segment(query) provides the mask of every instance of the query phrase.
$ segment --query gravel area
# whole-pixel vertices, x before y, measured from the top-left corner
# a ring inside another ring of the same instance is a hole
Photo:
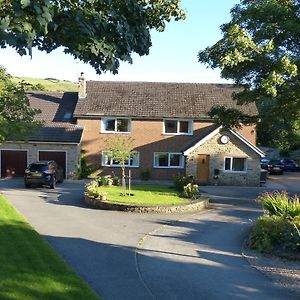
[[[266,255],[258,252],[247,247],[244,247],[243,252],[244,257],[248,260],[249,264],[273,280],[277,284],[283,287],[288,289],[300,300],[300,261],[293,261],[285,259],[280,258],[272,255]]]

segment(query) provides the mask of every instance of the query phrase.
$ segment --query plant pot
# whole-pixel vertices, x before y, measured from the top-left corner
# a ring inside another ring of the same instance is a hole
[[[99,197],[100,201],[105,201],[107,199],[107,195],[100,195]]]

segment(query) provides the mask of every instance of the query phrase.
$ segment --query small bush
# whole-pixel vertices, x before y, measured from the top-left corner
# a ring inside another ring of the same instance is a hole
[[[148,180],[151,178],[151,175],[149,170],[145,170],[141,172],[140,175],[141,180],[147,181]]]
[[[92,172],[93,171],[91,167],[88,164],[85,156],[84,151],[81,151],[79,165],[78,163],[77,170],[77,176],[79,179],[88,178],[88,177]]]
[[[273,251],[291,251],[296,253],[300,251],[300,216],[293,219],[289,219],[281,216],[273,215],[271,216],[264,216],[260,217],[253,228],[250,237],[250,247],[251,247],[260,251],[269,253]]]
[[[113,180],[110,175],[106,175],[108,176],[100,176],[95,179],[96,182],[98,182],[98,185],[101,186],[106,186],[111,185],[113,184]]]
[[[117,186],[120,185],[120,180],[118,176],[114,176],[112,179],[113,183],[113,185]]]
[[[185,186],[184,187],[183,193],[184,197],[195,199],[197,199],[199,195],[199,186],[196,184],[192,184],[190,183]]]
[[[184,190],[184,186],[194,183],[193,176],[184,176],[180,174],[178,174],[173,177],[173,182],[175,189],[179,192],[183,192]]]
[[[282,216],[285,217],[289,218],[289,217],[293,218],[300,215],[300,200],[297,196],[291,197],[288,196],[288,193],[283,191],[283,192],[264,193],[260,195],[257,199],[257,202],[261,202],[262,205],[265,210],[267,210],[270,215]]]

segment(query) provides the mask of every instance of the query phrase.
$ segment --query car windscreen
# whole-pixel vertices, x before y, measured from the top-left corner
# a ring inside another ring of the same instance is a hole
[[[29,170],[32,172],[37,172],[35,171],[41,172],[48,171],[48,165],[46,164],[32,164],[29,166]]]
[[[273,164],[282,164],[280,160],[272,160],[268,163]]]

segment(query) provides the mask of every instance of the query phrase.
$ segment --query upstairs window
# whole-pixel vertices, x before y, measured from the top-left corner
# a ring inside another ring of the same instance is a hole
[[[246,158],[245,158],[226,157],[225,158],[225,163],[224,167],[225,171],[230,172],[246,172],[247,168],[246,163]]]
[[[157,168],[183,168],[184,166],[184,158],[182,154],[180,153],[171,153],[161,152],[157,152],[155,153],[154,154],[154,167]]]
[[[106,118],[102,119],[102,132],[113,133],[130,133],[131,129],[131,120],[127,118]]]
[[[101,165],[104,166],[120,167],[120,163],[112,158],[110,152],[108,151],[103,151],[102,154],[102,160]],[[133,155],[129,156],[127,160],[125,162],[125,166],[128,167],[139,167],[139,152],[134,152]]]
[[[166,134],[170,134],[187,135],[191,135],[193,130],[192,125],[192,121],[190,120],[173,120],[169,119],[171,120],[164,120],[164,126],[163,133]]]

